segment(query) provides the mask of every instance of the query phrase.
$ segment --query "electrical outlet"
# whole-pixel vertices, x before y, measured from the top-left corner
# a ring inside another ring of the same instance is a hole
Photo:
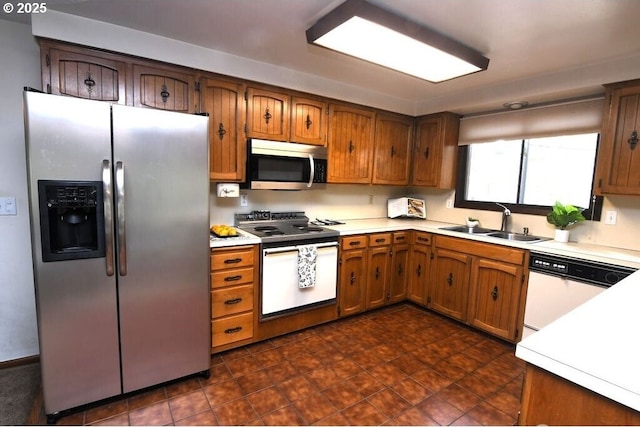
[[[246,194],[240,194],[240,206],[245,207],[248,205],[248,195]]]
[[[446,202],[446,208],[453,208],[453,199],[447,199]]]
[[[617,222],[617,211],[606,211],[605,216],[605,224],[610,225],[615,225]]]

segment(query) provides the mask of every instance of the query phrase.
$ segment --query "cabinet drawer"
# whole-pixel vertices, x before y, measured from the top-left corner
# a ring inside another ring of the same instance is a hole
[[[363,249],[367,247],[367,236],[363,235],[356,236],[352,236],[344,237],[343,236],[341,246],[342,250],[359,249]]]
[[[371,234],[370,237],[369,242],[369,246],[372,247],[390,245],[392,241],[392,237],[391,233],[379,233],[375,234]]]
[[[393,235],[393,243],[396,244],[409,243],[409,232],[403,231],[401,232],[394,232]]]
[[[211,253],[211,270],[221,270],[225,269],[250,266],[254,265],[254,251],[252,247],[249,247],[245,249],[236,249],[232,251],[216,251]]]
[[[420,232],[416,231],[415,233],[414,231],[414,238],[412,243],[416,244],[431,245],[431,234],[426,233],[424,232]]]
[[[212,290],[212,317],[215,319],[225,316],[251,310],[253,309],[253,285],[244,285]]]
[[[215,289],[230,286],[237,286],[237,285],[253,283],[254,277],[254,267],[248,267],[246,268],[240,268],[229,270],[215,271],[211,273],[211,287]]]
[[[214,320],[212,322],[212,345],[215,347],[246,339],[253,337],[253,313],[245,313]]]

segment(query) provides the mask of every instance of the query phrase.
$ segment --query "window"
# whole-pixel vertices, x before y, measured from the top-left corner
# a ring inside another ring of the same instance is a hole
[[[599,220],[602,202],[602,197],[594,197],[592,192],[598,139],[598,133],[502,141],[475,143],[460,147],[460,159],[456,197],[456,207],[498,210],[494,202],[506,203],[513,212],[546,215],[556,200],[583,208],[586,218]]]

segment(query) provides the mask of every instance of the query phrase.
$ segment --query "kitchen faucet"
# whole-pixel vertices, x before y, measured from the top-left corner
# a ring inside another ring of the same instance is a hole
[[[511,211],[507,207],[502,204],[498,203],[495,204],[499,206],[504,209],[503,210],[502,216],[501,231],[507,231],[508,225],[508,220],[511,215]]]

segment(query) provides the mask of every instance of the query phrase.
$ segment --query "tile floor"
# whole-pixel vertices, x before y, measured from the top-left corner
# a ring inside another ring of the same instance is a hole
[[[406,303],[344,319],[213,356],[210,379],[192,378],[150,390],[61,418],[58,425],[390,425],[512,425],[517,422],[525,363],[514,357],[514,346],[483,334],[440,316]]]

